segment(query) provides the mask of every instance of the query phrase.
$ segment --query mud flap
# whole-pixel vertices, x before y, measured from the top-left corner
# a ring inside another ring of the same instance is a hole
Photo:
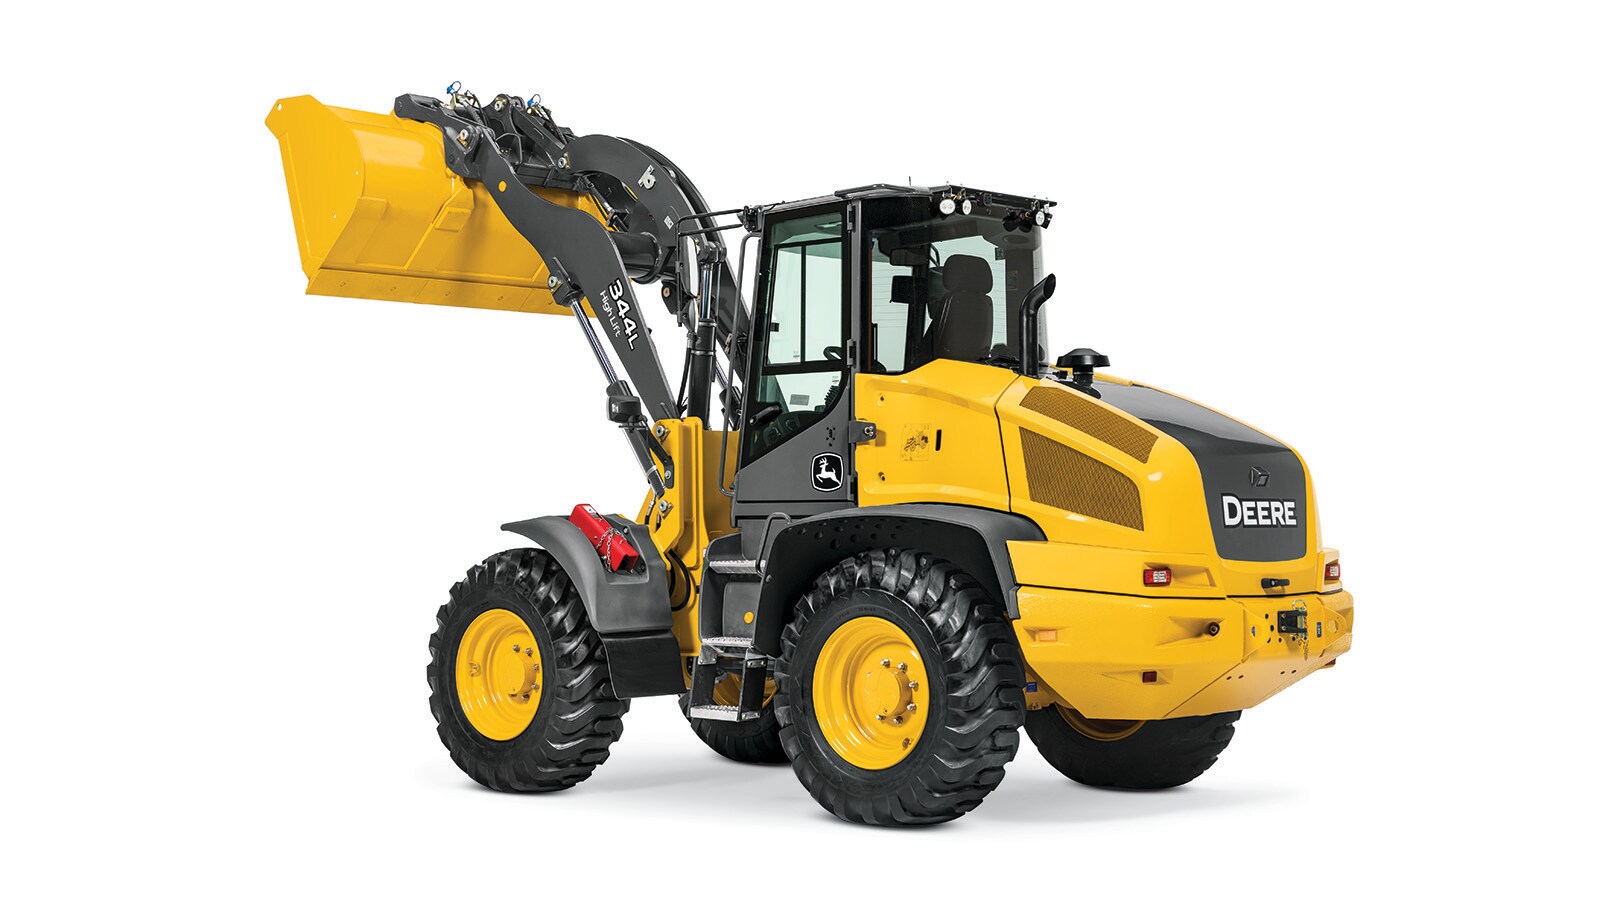
[[[672,630],[672,617],[666,564],[641,526],[618,516],[604,517],[640,552],[640,562],[630,571],[610,572],[587,536],[564,516],[548,516],[502,525],[502,529],[530,538],[551,554],[576,586],[587,613],[604,646],[614,689],[618,697],[631,697],[680,694],[685,690],[684,669],[679,647]]]

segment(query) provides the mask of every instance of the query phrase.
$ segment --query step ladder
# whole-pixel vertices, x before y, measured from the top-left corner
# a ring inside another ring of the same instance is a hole
[[[689,716],[696,719],[742,722],[759,718],[763,710],[770,657],[754,648],[752,637],[740,635],[703,636],[700,654],[695,663],[691,678]],[[715,543],[706,563],[707,568],[731,582],[759,584],[765,576],[766,562],[760,558],[748,558],[743,555],[718,556]],[[722,675],[736,673],[740,675],[740,691],[737,705],[718,704],[715,699],[716,680]],[[787,513],[775,513],[767,517],[754,548],[762,555],[766,552],[774,524],[791,520]]]
[[[762,714],[770,658],[754,648],[752,638],[732,636],[703,638],[701,654],[695,664],[691,680],[689,714],[691,718],[738,722],[754,720]],[[721,674],[734,674],[735,668],[740,676],[740,692],[737,705],[718,704],[714,697],[716,681]]]
[[[763,574],[763,566],[759,560],[739,558],[712,558],[707,560],[707,564],[712,570],[725,574],[740,576],[759,576]]]

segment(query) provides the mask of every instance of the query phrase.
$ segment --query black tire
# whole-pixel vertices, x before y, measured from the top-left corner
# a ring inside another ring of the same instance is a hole
[[[620,737],[628,701],[613,696],[601,641],[589,622],[576,588],[548,552],[532,549],[515,549],[496,554],[473,568],[450,591],[450,601],[437,611],[438,628],[429,642],[430,662],[427,669],[431,708],[441,740],[463,772],[487,788],[509,792],[543,792],[567,789],[589,777],[608,758],[610,745]],[[473,727],[462,708],[455,685],[456,655],[467,626],[486,610],[505,609],[517,614],[535,635],[543,665],[543,694],[532,720],[522,732],[507,740],[491,740]]]
[[[787,764],[789,760],[781,744],[778,724],[772,703],[764,706],[758,718],[742,722],[732,722],[689,718],[690,695],[684,694],[679,697],[680,709],[694,732],[706,745],[725,758],[738,762],[756,764]]]
[[[1089,786],[1134,790],[1164,790],[1191,782],[1212,766],[1233,737],[1240,712],[1234,711],[1202,716],[1142,722],[1128,735],[1110,740],[1089,735],[1073,725],[1059,707],[1053,706],[1028,712],[1026,728],[1029,737],[1049,764],[1072,780]],[[1117,734],[1120,723],[1108,723],[1113,726],[1101,734]]]
[[[844,821],[887,826],[926,825],[953,820],[978,806],[1003,778],[1005,765],[1016,756],[1025,709],[1021,656],[1003,609],[970,577],[942,559],[907,550],[876,550],[845,560],[819,578],[800,601],[782,636],[782,653],[775,666],[775,706],[782,743],[801,782],[822,806]],[[926,720],[920,736],[902,761],[883,769],[860,768],[843,759],[823,735],[813,704],[813,678],[822,644],[843,624],[864,615],[886,619],[910,637],[925,669]]]

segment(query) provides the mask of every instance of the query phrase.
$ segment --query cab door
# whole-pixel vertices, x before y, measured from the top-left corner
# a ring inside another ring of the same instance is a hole
[[[853,404],[852,390],[851,291],[852,255],[845,203],[768,217],[758,277],[740,447],[740,467],[735,483],[734,518],[745,521],[781,513],[797,518],[855,505],[856,490],[849,429]]]

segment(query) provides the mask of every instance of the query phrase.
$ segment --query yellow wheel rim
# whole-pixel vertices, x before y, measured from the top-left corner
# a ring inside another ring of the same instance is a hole
[[[922,736],[928,718],[928,674],[914,643],[905,631],[884,618],[867,616],[846,621],[826,640],[818,657],[812,681],[812,698],[817,722],[827,743],[848,763],[861,769],[878,770],[890,768],[906,758]]]
[[[507,609],[491,609],[480,614],[467,626],[457,650],[455,672],[457,698],[470,724],[482,735],[493,740],[509,740],[521,734],[533,720],[538,708],[541,694],[542,658],[532,631],[519,615]]]
[[[728,706],[739,706],[742,684],[741,675],[729,674],[724,676],[715,683],[713,690],[713,702],[719,705]],[[763,697],[763,708],[770,702],[776,691],[775,681],[769,678],[765,681]]]
[[[1056,710],[1070,726],[1081,734],[1095,740],[1111,742],[1127,738],[1140,729],[1144,723],[1142,720],[1091,719],[1068,707],[1057,705]]]

